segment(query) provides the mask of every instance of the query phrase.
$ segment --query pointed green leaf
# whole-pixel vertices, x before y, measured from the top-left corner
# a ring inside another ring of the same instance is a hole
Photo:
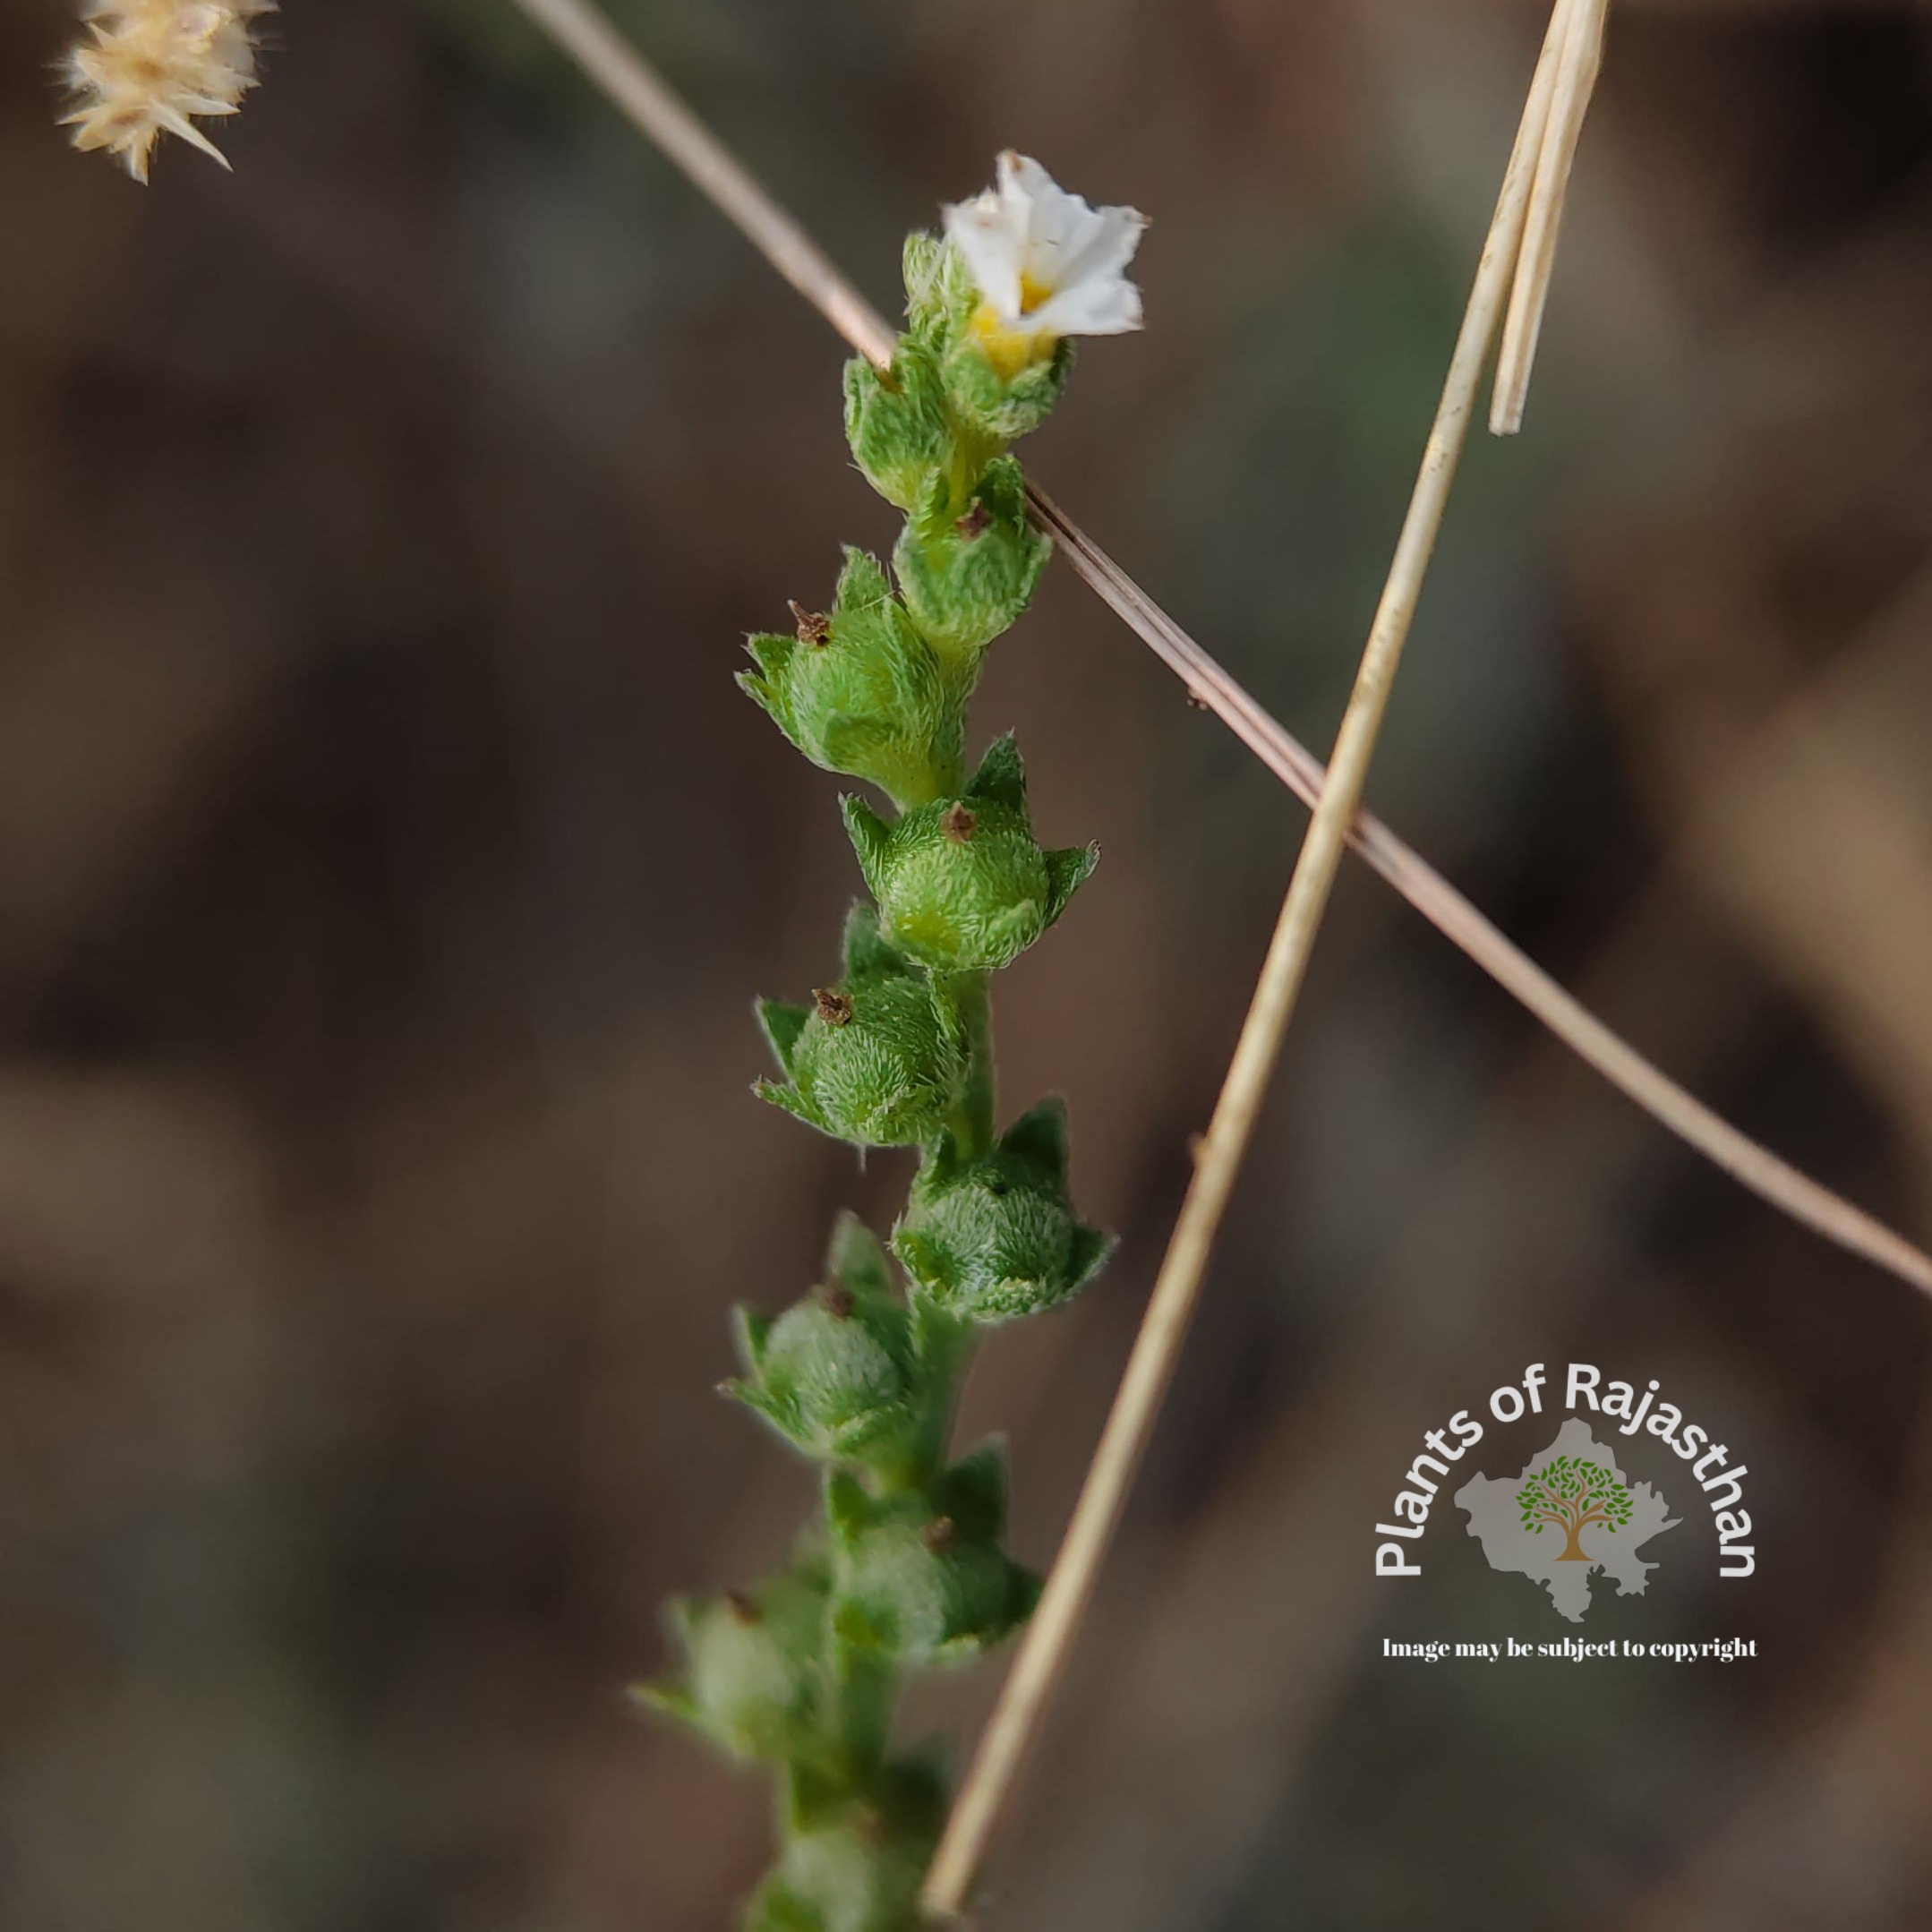
[[[863,614],[891,600],[890,582],[882,563],[856,546],[844,546],[843,561],[835,595],[833,620]]]
[[[916,1178],[915,1186],[929,1187],[942,1184],[957,1171],[964,1158],[953,1136],[950,1133],[923,1152]]]
[[[790,739],[792,734],[787,709],[777,688],[757,672],[739,671],[734,679],[738,685],[778,726]]]
[[[892,1278],[885,1251],[876,1235],[856,1213],[842,1211],[835,1227],[826,1261],[827,1270],[855,1295],[862,1299],[886,1299],[892,1295]]]
[[[754,1084],[752,1091],[757,1097],[821,1132],[829,1132],[818,1110],[793,1088],[761,1079]]]
[[[1001,1135],[1000,1145],[1007,1152],[1035,1162],[1064,1180],[1068,1166],[1068,1127],[1065,1103],[1059,1096],[1053,1096],[1042,1100],[1018,1119]]]
[[[907,292],[909,310],[931,298],[940,275],[945,244],[937,235],[924,230],[912,230],[908,235],[902,248],[902,281]]]
[[[915,1284],[909,1295],[913,1319],[913,1344],[916,1359],[928,1364],[944,1365],[947,1373],[959,1365],[962,1345],[970,1334],[970,1325],[947,1311],[936,1298]],[[920,1237],[913,1236],[916,1246]]]
[[[747,637],[746,647],[764,678],[774,681],[781,678],[791,658],[801,647],[797,637],[777,633],[755,633]],[[740,673],[741,680],[748,674]]]
[[[951,1466],[945,1473],[938,1488],[944,1513],[952,1518],[962,1537],[974,1542],[996,1542],[1004,1530],[1009,1483],[1007,1449],[1003,1439],[992,1438]]]
[[[720,1384],[721,1392],[752,1412],[790,1443],[796,1443],[795,1416],[791,1406],[756,1386],[740,1381],[731,1380]]]
[[[790,1076],[796,1046],[809,1017],[809,1009],[789,1003],[761,999],[757,1003],[756,1011],[760,1027],[782,1071]]]
[[[1071,1246],[1070,1270],[1073,1293],[1087,1285],[1102,1270],[1116,1245],[1116,1237],[1090,1227],[1080,1226],[1073,1231]]]
[[[635,1708],[690,1726],[701,1726],[701,1715],[688,1693],[674,1683],[640,1682],[626,1688],[626,1697]]]
[[[773,1318],[752,1310],[744,1304],[737,1304],[731,1312],[734,1338],[739,1358],[748,1372],[757,1375],[761,1366],[766,1338],[773,1324]]]
[[[1047,851],[1044,855],[1049,886],[1047,922],[1049,926],[1058,919],[1078,886],[1092,873],[1101,855],[1097,842],[1083,847]]]
[[[880,873],[889,843],[890,829],[865,800],[850,793],[840,798],[841,811],[868,888],[877,897],[880,892]]]
[[[1037,1608],[1045,1586],[1044,1576],[1026,1566],[1015,1563],[1011,1566],[1011,1619],[1009,1629],[1017,1628],[1030,1620]]]
[[[845,922],[842,941],[843,970],[848,979],[885,972],[902,973],[907,970],[902,956],[883,935],[876,908],[863,901],[854,902]]]
[[[1023,810],[1027,803],[1023,764],[1013,732],[1003,734],[989,747],[966,788],[965,796],[1004,803]]]

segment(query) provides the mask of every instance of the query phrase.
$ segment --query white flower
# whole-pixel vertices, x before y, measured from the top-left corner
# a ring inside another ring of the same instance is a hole
[[[1085,200],[1063,191],[1039,162],[1007,150],[997,158],[996,185],[969,201],[945,209],[945,232],[966,262],[983,300],[973,326],[1004,374],[1040,357],[1064,335],[1116,335],[1141,327],[1141,294],[1124,273],[1137,249],[1147,219],[1132,207],[1091,208]]]

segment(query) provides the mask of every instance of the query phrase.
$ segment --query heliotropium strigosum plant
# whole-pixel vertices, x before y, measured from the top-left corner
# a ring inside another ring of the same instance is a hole
[[[913,235],[905,250],[908,325],[887,371],[856,359],[845,372],[846,432],[859,469],[906,517],[890,567],[850,550],[829,610],[794,609],[795,634],[753,636],[742,686],[812,763],[876,787],[889,808],[848,794],[844,819],[870,899],[848,913],[837,974],[803,1002],[761,1001],[757,1014],[776,1065],[757,1093],[813,1127],[858,1146],[916,1148],[919,1167],[888,1245],[850,1214],[835,1228],[821,1283],[777,1316],[738,1312],[741,1377],[724,1388],[823,1472],[822,1507],[781,1572],[758,1585],[673,1607],[683,1665],[675,1679],[640,1693],[737,1757],[769,1765],[778,1774],[780,1858],[747,1909],[748,1932],[902,1932],[917,1923],[918,1885],[944,1816],[948,1780],[940,1752],[897,1746],[891,1727],[902,1672],[969,1660],[1005,1637],[1030,1613],[1039,1581],[1003,1549],[1007,1476],[997,1442],[954,1458],[950,1442],[956,1395],[979,1329],[1056,1307],[1098,1273],[1112,1244],[1078,1218],[1068,1195],[1066,1111],[1048,1099],[1001,1129],[996,1109],[987,982],[1056,923],[1098,859],[1093,845],[1047,850],[1036,838],[1018,747],[1003,736],[968,770],[966,714],[987,649],[1026,609],[1050,549],[1030,522],[1012,440],[1042,423],[1065,385],[1074,334],[1115,334],[1140,326],[1140,295],[1124,276],[1144,224],[1132,209],[1090,209],[1028,158],[1004,154],[995,189],[945,212],[946,238]]]

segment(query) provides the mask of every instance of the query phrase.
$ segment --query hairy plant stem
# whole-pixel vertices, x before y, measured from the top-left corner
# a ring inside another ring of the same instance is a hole
[[[927,1402],[902,1470],[893,1466],[878,1471],[883,1492],[915,1492],[928,1487],[946,1460],[961,1391],[978,1345],[973,1328],[922,1296],[917,1304],[930,1382]],[[989,976],[982,971],[950,976],[969,1041],[969,1068],[961,1099],[949,1122],[950,1155],[962,1161],[977,1161],[990,1152],[995,1141],[996,1089],[991,1036]]]
[[[992,1047],[989,992],[987,973],[976,971],[952,975],[952,985],[967,1033],[969,1063],[961,1101],[953,1115],[951,1129],[954,1152],[961,1160],[978,1160],[992,1150],[996,1116],[996,1077]]]

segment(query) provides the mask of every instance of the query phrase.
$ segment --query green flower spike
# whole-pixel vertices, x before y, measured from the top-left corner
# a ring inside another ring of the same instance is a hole
[[[1023,767],[1010,733],[994,743],[962,796],[922,805],[889,825],[855,796],[841,801],[866,883],[879,904],[885,933],[907,957],[940,973],[1004,968],[1058,919],[1073,893],[1099,861],[1098,845],[1046,852],[1035,842],[1027,807]]]
[[[859,1654],[873,1654],[915,1664],[944,1665],[968,1661],[1002,1640],[1030,1614],[1039,1591],[1039,1578],[1008,1558],[1000,1547],[1007,1502],[1004,1447],[989,1442],[945,1470],[926,1491],[875,1497],[850,1475],[834,1471],[827,1479],[826,1505],[833,1542],[833,1629],[841,1644]]]
[[[865,553],[848,547],[833,611],[827,615],[797,610],[798,635],[757,634],[747,644],[758,669],[739,674],[739,682],[807,757],[823,768],[875,782],[901,807],[924,801],[958,781],[962,726],[939,659],[893,595],[882,567]]]
[[[845,976],[836,987],[818,989],[810,1008],[770,1001],[759,1003],[758,1019],[787,1081],[757,1082],[759,1096],[832,1136],[862,1146],[925,1145],[937,1140],[962,1090],[968,1071],[965,1033],[957,1004],[944,980],[918,972],[881,936],[874,910],[859,903],[848,918],[844,941]]]
[[[919,1287],[946,1312],[986,1325],[1041,1312],[1066,1301],[1099,1272],[1112,1252],[1113,1239],[1076,1218],[1067,1192],[1068,1142],[1064,1103],[1052,1098],[1033,1107],[1002,1135],[990,1157],[959,1164],[944,1147],[927,1161],[893,1235],[893,1248]]]
[[[875,558],[848,550],[835,597],[822,615],[793,605],[797,634],[754,636],[742,685],[807,758],[886,793],[897,819],[848,798],[845,821],[873,898],[847,918],[841,979],[803,1004],[761,1002],[757,1014],[783,1077],[757,1083],[760,1096],[831,1136],[867,1148],[917,1146],[921,1158],[892,1239],[899,1266],[857,1218],[840,1219],[819,1287],[774,1316],[737,1312],[742,1376],[725,1389],[821,1469],[819,1510],[771,1582],[674,1609],[681,1663],[671,1683],[637,1693],[736,1756],[768,1762],[778,1783],[778,1857],[741,1921],[745,1932],[911,1932],[926,1924],[919,1896],[948,1804],[946,1767],[897,1743],[900,1694],[910,1670],[964,1661],[1002,1640],[1033,1611],[1039,1581],[1004,1552],[1006,1470],[996,1446],[953,1459],[955,1411],[984,1328],[1057,1304],[1094,1275],[1110,1246],[1069,1204],[1064,1110],[1045,1102],[1000,1134],[987,977],[1040,937],[1096,863],[1094,847],[1047,852],[1034,839],[1020,757],[1008,736],[964,779],[965,712],[989,644],[1024,611],[1050,549],[1027,517],[1026,485],[1008,443],[1039,423],[1064,387],[1074,338],[1138,328],[1141,297],[1126,274],[1143,222],[1131,208],[1090,206],[1024,157],[1007,152],[986,192],[945,209],[945,238],[914,235],[905,247],[907,325],[885,371],[858,361],[845,371],[845,430],[858,469],[906,517],[887,572]]]
[[[841,1215],[827,1259],[827,1282],[774,1320],[739,1307],[736,1313],[739,1344],[748,1380],[726,1383],[723,1389],[751,1408],[808,1457],[825,1461],[901,1461],[920,1416],[911,1395],[917,1365],[911,1312],[893,1293],[887,1259],[876,1238],[854,1214]]]

